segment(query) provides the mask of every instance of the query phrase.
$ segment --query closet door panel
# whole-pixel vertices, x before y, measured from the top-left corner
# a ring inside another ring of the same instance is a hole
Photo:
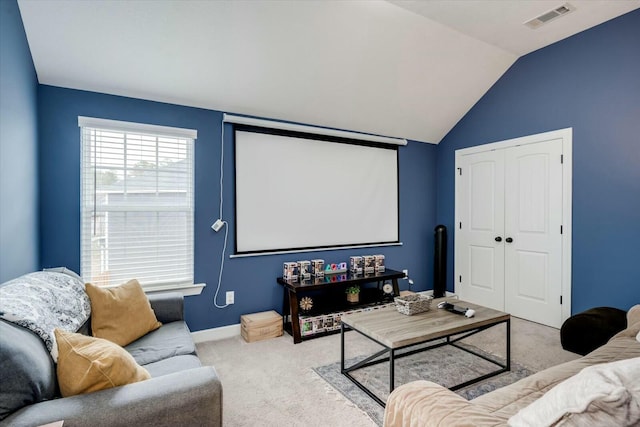
[[[513,315],[556,327],[561,327],[561,309],[560,305],[561,285],[561,259],[562,239],[560,231],[562,216],[562,188],[561,141],[551,141],[543,142],[510,148],[505,151],[505,310]]]
[[[486,152],[464,156],[461,166],[462,174],[457,177],[459,190],[457,195],[458,213],[456,236],[456,290],[461,299],[499,310],[504,310],[504,244],[496,240],[497,237],[503,238],[504,216],[504,161],[502,152]]]

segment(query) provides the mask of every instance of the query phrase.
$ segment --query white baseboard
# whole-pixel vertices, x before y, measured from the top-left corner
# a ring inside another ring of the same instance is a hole
[[[201,342],[218,340],[235,337],[240,335],[240,324],[231,325],[220,327],[197,331],[191,333],[193,339],[195,343],[201,343]]]

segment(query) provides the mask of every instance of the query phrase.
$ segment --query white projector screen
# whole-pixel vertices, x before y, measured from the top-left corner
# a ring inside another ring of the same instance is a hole
[[[321,249],[337,247],[399,243],[398,164],[398,146],[362,144],[362,142],[242,126],[237,126],[235,130],[236,254]]]

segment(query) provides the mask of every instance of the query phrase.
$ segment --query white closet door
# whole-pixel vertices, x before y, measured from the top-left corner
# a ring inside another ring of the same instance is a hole
[[[501,150],[486,152],[464,156],[460,165],[462,173],[457,176],[457,208],[458,216],[456,224],[456,267],[455,288],[461,299],[499,310],[504,310],[504,241],[496,241],[504,238],[504,154]]]
[[[561,232],[562,216],[562,166],[561,162],[562,140],[552,140],[546,142],[536,143],[505,149],[505,289],[505,311],[515,316],[559,328],[562,322],[561,308],[562,240]]]

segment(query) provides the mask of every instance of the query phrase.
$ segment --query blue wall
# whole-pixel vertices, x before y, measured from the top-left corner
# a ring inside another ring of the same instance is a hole
[[[408,268],[415,282],[414,289],[423,290],[432,288],[433,264],[433,229],[435,222],[436,146],[414,142],[400,149],[400,214],[402,247],[376,248],[227,259],[218,303],[224,304],[224,291],[234,290],[236,303],[225,309],[214,309],[212,302],[218,277],[224,233],[214,233],[209,226],[218,218],[221,112],[41,85],[38,93],[39,109],[41,187],[41,262],[43,267],[64,266],[80,271],[80,133],[77,122],[79,116],[84,116],[196,129],[199,135],[195,145],[195,281],[208,283],[201,296],[186,297],[186,318],[191,329],[198,330],[239,323],[242,314],[272,309],[282,310],[283,289],[276,283],[283,261],[321,257],[328,262],[348,261],[349,255],[367,253],[385,254],[388,267],[399,270]],[[225,194],[224,217],[233,226],[233,179],[232,134],[230,126],[225,126]],[[234,246],[232,227],[229,234],[229,248]],[[403,280],[400,288],[408,286]]]
[[[38,268],[38,177],[37,136],[37,79],[17,3],[13,0],[2,0],[0,4],[0,259],[0,283]]]
[[[611,306],[627,309],[640,300],[640,9],[520,58],[453,129],[438,146],[437,219],[451,229],[454,221],[454,151],[458,149],[573,126],[573,277],[572,309],[574,313],[596,306]],[[452,260],[454,236],[450,235],[449,255]],[[453,265],[449,264],[448,284],[452,285]]]

